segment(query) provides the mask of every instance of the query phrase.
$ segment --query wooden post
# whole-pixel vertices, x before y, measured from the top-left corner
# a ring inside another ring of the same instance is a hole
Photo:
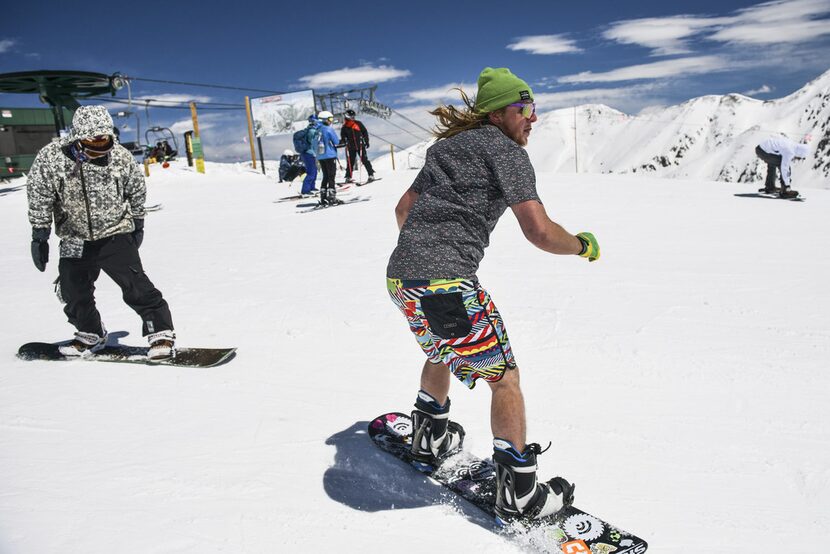
[[[397,168],[395,168],[394,149],[394,145],[390,144],[390,152],[391,156],[392,166],[393,171]]]
[[[149,164],[149,160],[145,158],[143,162],[145,176],[148,177],[150,176]]]
[[[195,102],[190,102],[191,115],[194,129],[194,155],[197,172],[201,173],[205,173],[204,158],[200,135],[196,106]]]
[[[255,170],[257,166],[255,150],[253,142],[253,128],[251,108],[250,104],[250,100],[248,96],[245,96],[245,102],[247,118],[248,128],[248,135],[252,160],[252,166]],[[263,162],[263,172],[264,170],[264,160]],[[261,152],[261,145],[260,150]]]

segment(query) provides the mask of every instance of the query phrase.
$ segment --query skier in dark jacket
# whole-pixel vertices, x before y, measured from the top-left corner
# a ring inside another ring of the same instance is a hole
[[[290,182],[299,176],[304,174],[306,170],[304,165],[300,158],[299,154],[290,149],[286,149],[280,159],[279,172],[279,182],[287,181]]]
[[[368,132],[362,122],[355,119],[356,112],[351,109],[345,110],[345,120],[341,130],[341,144],[345,145],[347,152],[347,162],[345,178],[346,182],[353,182],[352,176],[358,154],[368,173],[368,182],[374,181],[374,173],[372,165],[368,158],[366,151],[370,144]]]
[[[427,151],[425,165],[395,208],[400,234],[387,268],[387,288],[393,301],[401,311],[426,356],[412,418],[413,428],[412,457],[432,464],[462,447],[463,430],[449,423],[451,374],[471,389],[481,378],[491,387],[491,421],[497,482],[495,510],[501,520],[544,518],[572,502],[574,487],[560,476],[544,483],[537,480],[537,456],[543,451],[537,443],[526,443],[525,411],[518,370],[503,321],[489,293],[480,284],[476,274],[491,232],[504,211],[510,206],[529,242],[549,253],[579,255],[593,261],[600,257],[599,245],[591,232],[572,235],[550,219],[537,194],[534,169],[524,148],[536,117],[532,89],[506,68],[485,68],[480,74],[475,102],[462,93],[466,109],[442,106],[430,113],[439,118],[438,139]]]
[[[143,239],[146,187],[143,174],[132,154],[114,140],[112,119],[104,106],[82,106],[75,112],[70,133],[66,138],[55,140],[40,150],[31,168],[27,184],[29,220],[33,228],[31,248],[33,261],[38,270],[44,271],[49,258],[49,238],[53,222],[60,240],[59,289],[69,322],[77,328],[73,342],[59,348],[64,356],[84,356],[106,346],[107,335],[95,303],[94,284],[102,270],[113,279],[123,292],[123,300],[143,318],[143,332],[150,344],[148,359],[164,359],[173,355],[175,335],[168,304],[144,272],[138,250]]]

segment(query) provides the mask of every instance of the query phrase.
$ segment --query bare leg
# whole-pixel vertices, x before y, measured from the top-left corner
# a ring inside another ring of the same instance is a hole
[[[435,364],[427,360],[424,364],[422,372],[420,385],[422,390],[428,393],[441,405],[446,404],[451,380],[450,373],[446,365],[442,363]]]
[[[489,383],[492,392],[491,407],[491,429],[494,437],[502,438],[511,442],[519,453],[523,451],[526,444],[526,425],[525,406],[520,386],[519,369],[507,370],[501,380],[497,382]]]

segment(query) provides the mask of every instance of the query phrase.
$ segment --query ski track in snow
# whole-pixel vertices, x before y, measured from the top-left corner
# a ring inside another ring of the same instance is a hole
[[[393,207],[416,173],[376,164],[384,180],[365,189],[372,201],[308,216],[296,214],[293,202],[272,202],[297,190],[242,165],[208,163],[206,175],[197,175],[176,161],[169,170],[153,169],[147,203],[163,203],[163,210],[148,214],[142,256],[147,273],[170,302],[180,346],[238,346],[237,357],[227,365],[205,370],[108,364],[24,362],[13,357],[20,343],[65,340],[72,333],[52,292],[58,241],[50,239],[52,257],[45,273],[36,272],[30,260],[25,188],[0,195],[0,239],[3,243],[0,357],[0,552],[175,553],[314,551],[381,552],[394,543],[399,551],[538,552],[532,538],[503,536],[470,505],[449,501],[436,486],[370,445],[365,423],[382,412],[411,410],[423,357],[385,291],[385,264],[397,238]],[[479,275],[504,316],[522,374],[531,440],[554,446],[539,459],[541,476],[562,475],[577,483],[577,506],[647,539],[653,552],[673,554],[814,550],[830,533],[830,443],[828,393],[830,261],[820,248],[830,240],[830,191],[810,190],[806,203],[758,202],[733,196],[757,185],[539,172],[539,191],[551,216],[571,232],[593,231],[603,248],[599,262],[548,255],[527,244],[509,209],[495,230]],[[453,417],[467,428],[467,449],[482,457],[490,455],[489,393],[483,384],[472,391],[452,384]],[[102,275],[96,295],[108,329],[127,344],[142,344],[138,318],[122,302],[116,286]]]

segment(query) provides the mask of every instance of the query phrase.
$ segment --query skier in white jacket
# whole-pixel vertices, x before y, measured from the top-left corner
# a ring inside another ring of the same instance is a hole
[[[758,191],[772,194],[778,191],[782,198],[790,198],[798,196],[798,192],[791,190],[791,164],[794,158],[806,158],[809,153],[808,145],[801,143],[797,143],[782,135],[775,135],[769,137],[760,143],[755,150],[758,157],[767,164],[767,174],[764,188]],[[780,191],[775,190],[776,169],[780,170]]]

